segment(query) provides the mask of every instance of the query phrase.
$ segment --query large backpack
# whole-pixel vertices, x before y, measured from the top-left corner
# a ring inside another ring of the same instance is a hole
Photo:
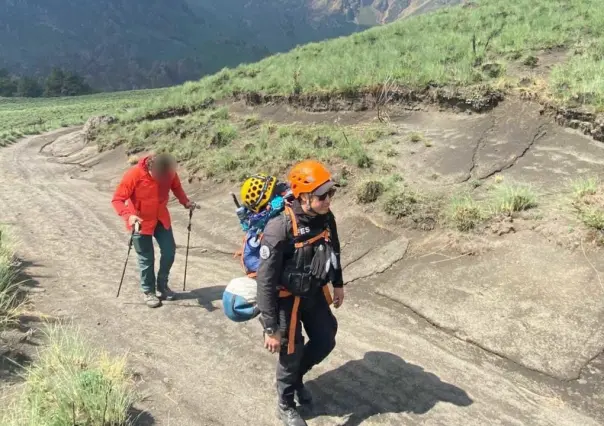
[[[256,306],[257,285],[255,280],[256,274],[260,261],[260,248],[264,227],[269,218],[281,214],[283,207],[275,209],[280,203],[278,201],[271,203],[272,211],[267,210],[259,215],[262,219],[253,226],[249,227],[247,222],[242,225],[246,232],[242,242],[242,247],[234,256],[241,256],[241,264],[246,276],[236,278],[230,281],[226,287],[222,297],[224,314],[231,320],[237,322],[243,322],[255,318],[259,313]],[[280,196],[281,198],[285,202],[284,198]],[[262,216],[266,213],[266,217]]]
[[[247,276],[236,278],[230,281],[223,294],[223,309],[226,316],[233,321],[238,322],[244,322],[252,319],[259,315],[260,313],[257,307],[257,284],[255,279],[257,267],[259,263],[259,254],[257,260],[255,255],[259,253],[262,234],[259,234],[257,240],[257,247],[255,242],[249,245],[247,235],[244,239],[244,246],[241,252],[242,257],[242,264]],[[284,222],[287,229],[287,234],[298,240],[297,244],[304,244],[309,242],[300,240],[300,236],[295,215],[290,207],[286,206],[283,213],[286,219]],[[328,302],[331,306],[332,299],[327,286],[324,286],[323,291]],[[299,303],[299,297],[295,297],[293,313],[291,314],[296,317]],[[247,259],[242,256],[246,250],[246,246],[250,247],[249,253],[255,254]],[[282,289],[279,292],[279,297],[288,297],[292,294]],[[291,340],[288,346],[288,353],[292,353],[294,340],[291,335]],[[256,266],[251,270],[247,269],[247,264]],[[290,333],[295,332],[295,328],[291,327]]]

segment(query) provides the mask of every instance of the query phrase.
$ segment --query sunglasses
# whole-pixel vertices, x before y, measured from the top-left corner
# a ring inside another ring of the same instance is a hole
[[[321,201],[325,201],[328,196],[330,199],[333,198],[336,192],[336,188],[332,188],[326,193],[319,196],[318,195],[314,195]]]

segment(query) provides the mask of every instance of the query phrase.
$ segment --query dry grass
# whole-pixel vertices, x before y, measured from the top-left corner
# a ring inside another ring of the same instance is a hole
[[[19,308],[21,304],[21,298],[19,297],[18,272],[15,263],[16,260],[14,256],[13,242],[6,228],[0,226],[0,331],[15,322],[17,318]]]
[[[572,183],[573,195],[573,199],[572,204],[579,218],[584,224],[590,228],[600,231],[604,230],[604,188],[597,178],[589,178],[585,179],[581,178]]]
[[[425,141],[425,136],[420,132],[412,132],[408,137],[409,141],[413,143],[417,143],[420,142]]]
[[[504,184],[497,187],[494,190],[492,201],[492,211],[497,214],[501,214],[510,216],[517,212],[528,210],[537,206],[537,196],[534,190],[529,185],[511,184]]]
[[[55,425],[59,426],[78,425],[119,426],[131,424],[128,415],[128,411],[136,400],[131,379],[126,370],[126,358],[114,358],[94,344],[87,343],[77,330],[61,325],[50,325],[46,333],[49,346],[42,351],[39,359],[26,369],[24,388],[17,401],[3,411],[2,425],[8,426],[37,425]]]
[[[457,196],[452,198],[450,202],[447,214],[449,220],[458,231],[466,232],[472,230],[481,222],[487,218],[487,214],[483,206],[468,195],[461,196]]]

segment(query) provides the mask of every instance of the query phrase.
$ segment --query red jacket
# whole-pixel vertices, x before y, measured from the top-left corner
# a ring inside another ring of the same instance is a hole
[[[185,206],[189,201],[182,187],[178,174],[174,172],[164,180],[158,181],[152,177],[147,168],[148,156],[140,160],[138,164],[127,171],[116,189],[112,199],[112,204],[117,213],[126,221],[127,228],[130,232],[131,227],[128,223],[128,218],[132,215],[136,215],[142,219],[140,234],[152,235],[159,220],[167,230],[171,228],[171,218],[167,206],[169,199],[169,192],[172,191],[182,205]]]

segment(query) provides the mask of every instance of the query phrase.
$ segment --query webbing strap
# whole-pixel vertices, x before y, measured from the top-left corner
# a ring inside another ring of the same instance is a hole
[[[290,323],[288,341],[288,354],[294,353],[295,347],[295,339],[297,327],[298,313],[300,301],[300,297],[296,296],[294,299],[294,303],[291,316]]]
[[[316,236],[302,242],[295,243],[295,248],[300,248],[313,243],[323,238],[328,241],[330,234],[329,229],[325,229],[323,232]],[[299,236],[299,230],[296,217],[290,206],[285,206],[285,211],[290,218],[292,225],[292,230],[294,238]]]
[[[285,206],[285,210],[286,214],[290,217],[292,224],[292,229],[294,237],[296,237],[300,234],[298,234],[299,231],[296,217],[293,211],[290,206]]]
[[[295,339],[297,327],[299,306],[300,302],[300,296],[295,296],[291,315],[290,320],[288,338],[288,349],[287,354],[290,355],[294,353],[295,349]],[[333,300],[330,292],[328,286],[323,286],[323,293],[325,297],[328,304],[329,305],[333,304]],[[279,290],[279,297],[281,298],[293,296],[290,292],[286,290]]]

